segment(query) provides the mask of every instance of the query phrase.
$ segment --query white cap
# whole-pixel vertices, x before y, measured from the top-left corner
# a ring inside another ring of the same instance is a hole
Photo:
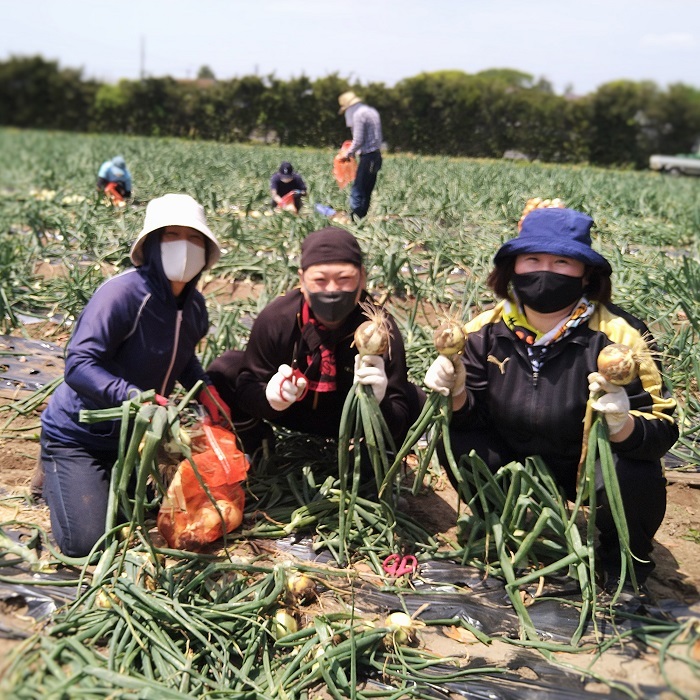
[[[207,240],[207,260],[204,269],[209,269],[220,259],[221,249],[217,239],[207,225],[204,207],[187,194],[167,194],[152,200],[148,203],[143,228],[131,248],[130,256],[132,263],[136,266],[142,265],[144,261],[142,251],[146,236],[153,231],[169,226],[184,226],[192,228],[202,233]]]

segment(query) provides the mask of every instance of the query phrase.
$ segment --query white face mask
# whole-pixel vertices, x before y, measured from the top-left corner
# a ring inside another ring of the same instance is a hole
[[[346,126],[352,129],[354,122],[354,115],[357,110],[358,105],[356,104],[349,107],[344,113]]]
[[[205,248],[198,246],[190,241],[184,240],[161,242],[161,256],[163,269],[166,276],[170,281],[186,283],[193,279],[204,267],[206,263],[206,253]]]

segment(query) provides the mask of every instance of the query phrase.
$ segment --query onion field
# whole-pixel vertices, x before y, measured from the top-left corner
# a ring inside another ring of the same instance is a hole
[[[205,363],[223,347],[244,347],[248,324],[239,322],[295,283],[300,242],[307,233],[329,223],[313,209],[316,202],[344,211],[348,194],[339,190],[332,177],[330,153],[183,141],[2,130],[0,134],[0,316],[3,333],[22,327],[19,315],[53,316],[69,324],[106,274],[127,266],[129,245],[140,229],[147,201],[168,192],[186,192],[205,205],[210,225],[227,251],[211,274],[219,282],[251,281],[259,285],[257,297],[221,302],[217,296],[209,303],[214,330],[202,352]],[[404,156],[387,156],[373,200],[371,217],[352,229],[365,249],[370,290],[402,321],[412,378],[419,382],[430,361],[429,326],[421,323],[428,307],[448,308],[466,320],[494,301],[484,282],[499,244],[516,234],[516,225],[526,201],[533,196],[562,198],[568,206],[588,212],[596,221],[594,246],[613,264],[614,302],[648,322],[662,350],[668,380],[676,389],[689,442],[698,426],[700,355],[700,179],[667,178],[654,174],[532,164]],[[290,159],[311,188],[302,216],[270,215],[268,180],[281,161]],[[115,153],[123,153],[134,176],[134,204],[122,210],[106,206],[93,187],[98,165]],[[69,277],[47,280],[36,272],[39,261],[65,265]]]
[[[244,529],[225,537],[223,548],[200,554],[171,551],[152,541],[142,502],[134,504],[126,547],[115,531],[107,534],[104,550],[83,561],[66,561],[51,547],[47,533],[37,527],[34,540],[44,542],[42,570],[19,544],[2,551],[4,533],[19,523],[0,521],[0,584],[5,566],[20,564],[34,573],[60,564],[81,578],[72,599],[22,644],[0,685],[8,697],[263,698],[350,697],[484,697],[496,687],[529,697],[504,664],[474,663],[419,640],[439,628],[481,646],[506,637],[531,668],[545,660],[563,674],[535,687],[539,698],[576,697],[589,681],[606,684],[605,697],[641,697],[641,691],[580,661],[574,682],[554,655],[613,651],[635,635],[658,654],[661,682],[679,698],[693,695],[667,678],[663,662],[678,663],[697,681],[700,625],[684,622],[613,616],[613,631],[600,622],[611,618],[585,589],[591,581],[581,551],[593,545],[570,524],[574,521],[538,459],[527,465],[534,480],[519,496],[553,503],[550,509],[531,509],[519,515],[507,504],[523,466],[513,465],[489,486],[492,506],[512,510],[511,521],[498,524],[518,546],[498,541],[499,528],[479,537],[471,515],[457,513],[455,540],[439,541],[418,522],[397,512],[389,525],[380,505],[358,498],[350,521],[338,529],[346,493],[320,468],[337,460],[336,446],[308,444],[289,435],[276,458],[249,479]],[[102,135],[98,136],[0,129],[0,333],[63,341],[92,292],[108,276],[130,265],[128,251],[142,224],[147,201],[171,191],[190,194],[201,203],[225,253],[203,281],[212,330],[199,350],[204,367],[225,348],[244,348],[252,321],[264,305],[296,284],[300,245],[305,235],[332,222],[315,205],[346,211],[348,192],[339,190],[332,176],[333,152]],[[495,302],[485,282],[498,246],[513,236],[524,205],[530,197],[558,198],[595,219],[594,247],[613,264],[613,302],[646,321],[659,345],[666,380],[678,399],[681,438],[673,451],[673,461],[694,470],[700,463],[700,180],[588,167],[391,154],[385,157],[368,217],[358,224],[342,223],[357,236],[365,254],[369,290],[396,318],[405,341],[410,378],[419,385],[435,354],[432,329],[446,312],[466,321]],[[569,607],[571,623],[557,638],[517,589],[538,582],[542,566],[575,579],[583,591]],[[269,178],[283,160],[290,161],[307,182],[309,194],[300,215],[269,210]],[[110,205],[94,188],[99,163],[121,153],[134,179],[133,201],[121,208]],[[439,592],[454,582],[480,592],[493,613],[491,621],[440,606]],[[423,568],[423,584],[383,577],[381,559],[391,551],[408,551],[407,542]],[[296,564],[246,550],[245,539],[285,542]],[[312,614],[288,587],[291,570],[310,576],[314,587]],[[384,617],[367,622],[359,610],[404,610],[410,629]],[[472,582],[450,578],[449,567],[470,566],[478,573]],[[338,539],[353,563],[352,575],[337,563]],[[524,535],[535,519],[548,523],[539,538]],[[311,532],[310,550],[299,553],[309,538],[288,544],[296,532]],[[29,413],[20,402],[2,407],[9,415]],[[437,479],[434,459],[427,466],[427,484]],[[277,615],[282,607],[291,609],[294,625]],[[507,583],[490,594],[490,580]],[[172,424],[152,439],[164,440]],[[372,588],[359,587],[364,572]],[[452,612],[430,614],[429,605]],[[480,490],[479,473],[469,489]],[[513,607],[503,612],[506,592]]]

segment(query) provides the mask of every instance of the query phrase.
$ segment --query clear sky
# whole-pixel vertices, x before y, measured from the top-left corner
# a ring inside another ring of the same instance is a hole
[[[62,67],[82,68],[86,77],[112,82],[122,78],[137,79],[143,70],[149,76],[195,77],[200,67],[207,64],[220,79],[257,73],[286,79],[304,74],[314,79],[333,73],[363,83],[382,82],[388,85],[425,71],[452,69],[473,73],[490,68],[511,68],[548,79],[559,93],[570,85],[577,94],[589,93],[605,82],[618,79],[652,80],[662,88],[677,81],[700,88],[700,0],[139,0],[0,0],[0,61],[15,55],[36,55],[58,61]]]

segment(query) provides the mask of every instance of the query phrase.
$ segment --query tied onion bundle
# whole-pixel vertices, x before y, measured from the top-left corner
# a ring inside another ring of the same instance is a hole
[[[435,330],[433,334],[434,345],[439,354],[452,358],[463,353],[467,338],[463,325],[458,321],[454,319],[445,319]]]
[[[639,361],[630,347],[620,343],[613,343],[603,348],[597,358],[597,366],[598,370],[605,380],[616,386],[626,386],[638,377]],[[596,397],[591,395],[587,401],[584,419],[584,428],[581,455],[578,467],[577,480],[580,480],[582,469],[586,459],[590,432],[593,422],[593,404]]]
[[[380,491],[380,496],[392,481],[403,461],[415,445],[425,434],[429,435],[427,449],[422,453],[414,481],[412,491],[414,495],[418,492],[432,457],[441,439],[442,441],[449,468],[454,475],[458,485],[458,489],[462,497],[468,496],[451,449],[449,430],[452,408],[452,398],[432,391],[428,397],[419,416],[411,428],[388,473]],[[434,330],[433,339],[435,348],[439,355],[449,358],[452,363],[460,362],[467,340],[467,335],[460,320],[453,318],[447,318]]]
[[[339,429],[338,450],[338,461],[340,490],[339,509],[339,538],[338,559],[341,564],[345,563],[347,542],[354,517],[355,507],[362,479],[362,465],[368,461],[374,474],[377,490],[385,484],[390,464],[388,455],[396,452],[393,438],[382,414],[372,387],[356,383],[348,393],[344,405]],[[391,327],[383,308],[364,301],[360,305],[368,320],[362,323],[355,332],[353,345],[358,349],[360,363],[369,356],[389,353],[391,334]],[[391,537],[395,526],[394,503],[396,494],[390,489],[388,493],[381,491],[379,495],[388,531]],[[352,479],[349,490],[350,461],[352,456]]]
[[[383,355],[389,351],[391,335],[391,328],[383,309],[368,302],[361,302],[360,306],[368,320],[359,325],[354,334],[353,344],[357,349],[361,358],[368,355]]]
[[[583,441],[577,476],[578,490],[571,523],[583,502],[588,502],[588,537],[590,574],[593,581],[595,572],[593,545],[595,534],[596,496],[595,481],[596,459],[600,460],[600,468],[611,514],[615,524],[619,539],[621,569],[617,591],[613,594],[612,605],[616,602],[628,574],[635,590],[637,586],[633,563],[634,556],[631,551],[629,533],[613,455],[610,446],[609,436],[605,421],[598,415],[594,416],[593,402],[597,398],[592,392],[587,402],[584,423]],[[597,368],[606,381],[617,386],[626,386],[638,377],[640,360],[629,346],[615,343],[607,346],[601,350],[597,359]]]

